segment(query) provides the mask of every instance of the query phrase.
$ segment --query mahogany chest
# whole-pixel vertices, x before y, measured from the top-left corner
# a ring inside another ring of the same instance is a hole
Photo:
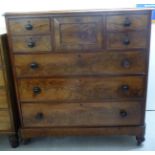
[[[150,38],[151,10],[141,10],[131,9],[129,10],[101,10],[79,11],[44,12],[28,13],[8,13],[5,15],[9,40],[11,64],[16,88],[16,93],[18,101],[18,108],[20,115],[20,133],[23,138],[31,138],[37,136],[60,135],[131,135],[136,136],[138,145],[144,140],[145,126],[145,109],[146,101]]]

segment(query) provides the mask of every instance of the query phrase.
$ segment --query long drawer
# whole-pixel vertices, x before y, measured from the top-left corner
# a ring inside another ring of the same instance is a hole
[[[110,74],[145,74],[146,72],[146,64],[145,66],[146,53],[141,51],[130,52],[126,52],[122,51],[124,52],[103,52],[75,53],[68,53],[67,55],[63,53],[45,54],[37,54],[29,55],[31,54],[23,55],[16,55],[14,56],[15,60],[15,66],[16,72],[18,77],[30,77],[49,76],[60,75],[58,76],[69,75],[90,75],[97,74],[95,75]]]
[[[7,110],[0,110],[0,130],[10,130],[11,128],[10,114],[9,113]]]
[[[69,78],[71,77],[63,78],[44,78],[32,79],[34,78],[28,79],[19,79],[18,81],[20,100],[24,102],[33,101],[54,101],[59,102],[68,101],[72,102],[73,101],[102,101],[105,99],[115,99],[119,98],[124,99],[128,99],[143,98],[145,95],[145,77],[136,76],[132,77],[133,76],[129,77],[124,77],[79,77]]]
[[[23,121],[24,127],[53,127],[60,126],[58,127],[65,126],[114,126],[135,125],[140,125],[142,120],[142,103],[138,102],[103,102],[101,103],[64,103],[60,104],[54,103],[56,104],[41,103],[33,104],[29,103],[25,104],[22,104],[22,111]]]

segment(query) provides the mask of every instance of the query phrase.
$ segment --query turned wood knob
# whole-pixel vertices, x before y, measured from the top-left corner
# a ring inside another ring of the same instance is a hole
[[[129,68],[131,64],[131,63],[128,59],[124,59],[121,63],[121,66],[125,68]]]
[[[127,85],[122,85],[121,88],[123,92],[125,92],[129,91],[129,86]]]
[[[125,45],[129,45],[130,43],[130,39],[126,36],[125,38],[124,36],[123,43]]]
[[[36,69],[40,66],[36,63],[34,62],[30,64],[30,68],[32,69]]]
[[[125,117],[127,117],[128,113],[124,110],[120,110],[120,116],[124,118]]]
[[[124,27],[128,27],[131,26],[131,22],[128,17],[126,19],[125,17],[124,24],[123,22]]]
[[[33,93],[36,94],[40,94],[41,92],[41,88],[39,87],[33,87]]]
[[[42,120],[44,118],[44,114],[41,112],[40,112],[36,114],[35,117],[36,120]]]
[[[33,25],[29,23],[25,25],[25,29],[28,30],[32,30],[33,29]]]
[[[27,46],[30,48],[36,47],[35,46],[35,42],[31,40],[27,42]]]

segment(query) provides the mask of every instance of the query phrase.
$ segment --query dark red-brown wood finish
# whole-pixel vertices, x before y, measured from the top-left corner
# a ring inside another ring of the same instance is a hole
[[[144,140],[145,122],[145,111],[147,87],[149,52],[150,37],[151,17],[151,10],[145,10],[131,9],[129,10],[106,10],[57,12],[23,13],[9,13],[5,15],[9,39],[10,52],[10,56],[16,89],[16,93],[18,100],[18,107],[20,115],[20,132],[23,139],[39,136],[56,135],[135,135],[139,145]]]

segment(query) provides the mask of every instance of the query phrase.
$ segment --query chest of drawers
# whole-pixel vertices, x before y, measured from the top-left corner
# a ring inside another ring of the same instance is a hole
[[[17,147],[18,145],[18,135],[17,137],[18,121],[16,115],[17,110],[16,103],[15,94],[13,91],[13,87],[12,83],[13,83],[10,72],[10,67],[9,65],[8,52],[7,35],[5,34],[1,34],[0,37],[0,134],[4,134],[9,136],[10,143],[12,147]]]
[[[10,56],[16,89],[16,93],[18,100],[18,105],[20,116],[20,124],[21,122],[20,133],[23,138],[31,138],[37,136],[60,135],[135,135],[139,145],[144,140],[145,122],[145,111],[148,69],[151,14],[151,10],[115,10],[111,11],[97,10],[93,11],[46,12],[39,13],[6,13],[6,21],[9,39],[10,51]]]

